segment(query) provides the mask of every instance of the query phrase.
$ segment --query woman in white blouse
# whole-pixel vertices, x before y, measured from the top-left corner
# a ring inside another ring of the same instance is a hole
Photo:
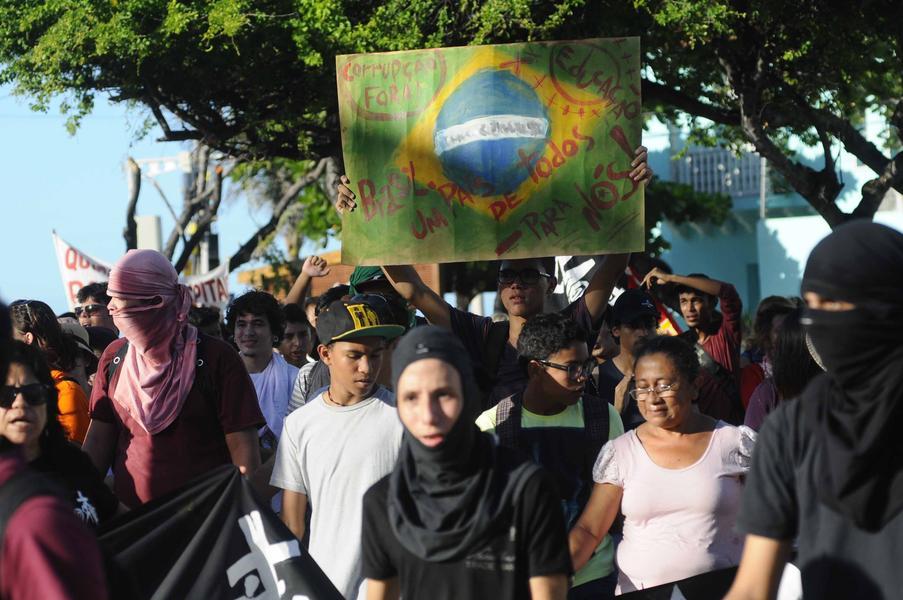
[[[635,377],[636,389],[631,392],[646,423],[604,445],[593,470],[595,485],[590,501],[570,534],[569,542],[575,570],[584,565],[621,510],[625,516],[623,539],[616,552],[619,571],[618,594],[651,587],[738,564],[743,540],[734,530],[743,483],[756,434],[749,428],[732,426],[701,414],[694,404],[698,393],[694,383],[700,370],[695,350],[677,337],[663,336],[646,339],[636,350]]]

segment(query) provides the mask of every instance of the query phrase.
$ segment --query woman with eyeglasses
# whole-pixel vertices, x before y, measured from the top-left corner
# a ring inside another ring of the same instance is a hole
[[[4,385],[0,391],[0,436],[20,447],[25,460],[31,468],[44,473],[59,483],[71,502],[75,514],[88,526],[95,527],[116,514],[119,502],[105,485],[101,474],[95,469],[88,456],[68,441],[57,419],[57,393],[52,376],[39,349],[16,340],[13,344],[8,373]]]
[[[13,323],[13,337],[29,345],[34,345],[39,348],[51,370],[58,397],[59,419],[69,440],[79,444],[84,442],[90,420],[87,394],[72,372],[76,368],[77,348],[74,342],[64,333],[51,308],[43,302],[32,300],[21,300],[13,303],[10,308],[10,313]]]
[[[695,352],[685,341],[668,335],[644,339],[635,350],[635,388],[631,393],[645,422],[635,429],[604,445],[592,472],[596,483],[588,504],[569,536],[569,542],[575,569],[582,568],[617,516],[619,505],[624,516],[623,540],[616,551],[619,571],[618,594],[660,585],[739,564],[743,540],[734,530],[744,481],[756,435],[750,428],[732,426],[700,413],[695,404],[698,392],[694,385],[700,366]]]

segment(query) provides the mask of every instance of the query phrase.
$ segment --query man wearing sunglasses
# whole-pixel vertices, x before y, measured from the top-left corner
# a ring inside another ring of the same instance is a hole
[[[83,287],[77,292],[77,300],[79,304],[74,310],[80,324],[84,327],[103,327],[119,333],[108,310],[108,305],[111,297],[107,294],[107,282],[90,284]]]
[[[518,340],[521,368],[526,372],[527,384],[523,391],[503,400],[480,415],[476,423],[482,430],[495,433],[502,445],[521,450],[555,476],[568,530],[583,511],[593,486],[592,467],[603,444],[624,432],[619,415],[610,404],[585,392],[585,387],[595,365],[576,322],[558,313],[536,315],[525,324]],[[617,581],[611,538],[605,537],[588,565],[576,573],[569,600],[612,598]]]

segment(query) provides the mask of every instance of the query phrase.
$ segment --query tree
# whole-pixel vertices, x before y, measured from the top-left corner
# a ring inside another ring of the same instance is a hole
[[[323,239],[338,226],[339,221],[323,188],[336,171],[333,159],[325,157],[314,164],[302,161],[283,161],[268,165],[239,163],[212,153],[208,147],[198,144],[190,154],[191,173],[187,179],[181,211],[177,214],[163,191],[153,178],[147,178],[157,190],[172,213],[174,224],[162,251],[179,273],[183,270],[216,219],[224,195],[224,180],[232,176],[250,203],[256,206],[268,205],[271,215],[229,259],[229,272],[249,261],[262,246],[266,246],[281,226],[290,251],[296,259],[300,242],[306,236]],[[137,161],[128,159],[129,199],[126,212],[126,226],[123,234],[127,249],[137,248],[137,226],[135,215],[141,189],[142,173]]]
[[[643,36],[645,70],[643,88],[646,107],[665,118],[688,123],[696,141],[751,146],[834,227],[852,216],[871,218],[888,188],[903,189],[903,154],[887,155],[888,149],[900,147],[899,128],[903,126],[901,32],[903,4],[893,0],[838,4],[811,0],[636,0],[632,4],[610,0],[460,0],[205,0],[50,0],[0,4],[0,79],[34,99],[34,107],[46,110],[52,97],[64,95],[72,127],[92,107],[96,93],[111,93],[114,99],[143,107],[167,140],[194,139],[241,160],[301,159],[315,165],[324,157],[340,158],[333,57],[345,53],[500,42],[633,35]],[[842,213],[835,202],[842,187],[833,156],[841,148],[867,164],[877,176],[864,187],[862,200],[851,216]],[[882,149],[867,140],[858,128],[867,113],[881,116],[897,129]],[[824,151],[824,166],[819,171],[801,163],[786,143],[793,136]]]

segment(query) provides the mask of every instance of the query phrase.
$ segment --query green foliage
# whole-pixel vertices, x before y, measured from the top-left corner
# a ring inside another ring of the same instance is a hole
[[[732,205],[730,197],[723,194],[711,194],[696,192],[689,185],[663,181],[656,179],[647,188],[645,194],[645,208],[646,252],[653,256],[658,256],[670,248],[670,244],[657,233],[657,224],[666,220],[677,225],[690,222],[707,223],[721,225],[729,215]]]
[[[903,108],[897,121],[892,119],[903,95],[900,24],[903,20],[903,4],[897,0],[837,3],[820,0],[634,0],[630,2],[607,0],[352,0],[25,0],[0,3],[0,83],[10,83],[39,110],[48,110],[52,99],[60,97],[70,131],[91,111],[96,94],[110,94],[167,120],[169,139],[196,139],[245,161],[291,160],[301,165],[323,156],[340,156],[334,64],[336,54],[504,42],[634,35],[642,36],[646,110],[665,120],[688,125],[692,143],[742,149],[752,142],[790,160],[780,175],[822,212],[835,198],[794,161],[786,141],[793,137],[808,145],[841,144],[871,167],[880,170],[882,156],[840,138],[844,126],[860,127],[866,112],[903,123]],[[297,227],[315,234],[337,226],[312,189],[300,199],[308,208]],[[885,149],[902,147],[899,132],[889,128],[882,141]],[[686,209],[697,204],[682,193],[670,198]],[[818,114],[836,117],[840,125],[819,123]],[[698,205],[709,211],[713,206],[703,199]]]

